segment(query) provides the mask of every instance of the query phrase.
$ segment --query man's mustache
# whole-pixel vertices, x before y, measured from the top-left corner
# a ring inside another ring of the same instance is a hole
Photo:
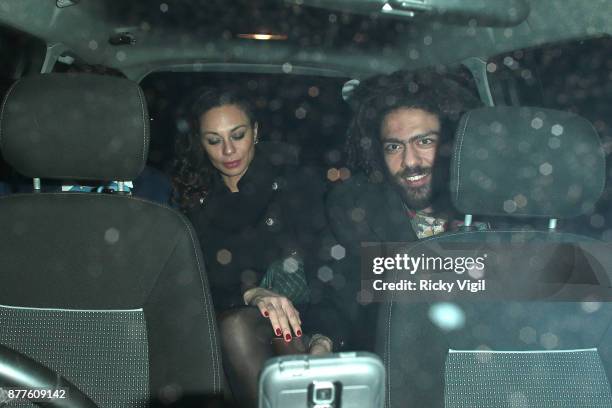
[[[430,167],[423,167],[419,166],[417,167],[410,167],[406,168],[397,174],[397,176],[402,178],[415,176],[418,175],[428,175],[432,173],[432,168]]]

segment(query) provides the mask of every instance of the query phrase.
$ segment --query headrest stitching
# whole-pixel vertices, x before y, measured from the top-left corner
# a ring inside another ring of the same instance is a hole
[[[3,146],[2,130],[4,121],[4,114],[8,99],[12,92],[16,87],[17,85],[21,80],[22,79],[19,79],[10,87],[4,99],[0,113],[0,147]]]
[[[461,179],[460,171],[461,155],[462,146],[469,119],[471,114],[471,111],[466,114],[463,128],[459,134],[460,141],[455,152],[456,156],[457,168],[456,167],[457,177],[457,184],[455,198],[457,202],[459,198]]]

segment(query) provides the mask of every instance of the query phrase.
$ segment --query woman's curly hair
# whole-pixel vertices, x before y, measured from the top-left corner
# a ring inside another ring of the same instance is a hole
[[[200,122],[203,115],[213,108],[229,105],[236,105],[245,113],[252,125],[255,123],[253,112],[249,99],[239,89],[231,87],[215,88],[206,87],[198,90],[190,100],[184,116],[188,119],[182,122],[186,130],[175,139],[175,147],[174,159],[172,163],[173,204],[177,205],[181,211],[185,212],[203,203],[209,193],[213,179],[218,170],[213,167],[202,145],[200,131]]]
[[[462,113],[479,105],[478,98],[449,76],[428,70],[412,72],[399,71],[390,75],[378,76],[362,81],[349,97],[349,102],[355,113],[349,126],[346,147],[348,166],[353,170],[363,171],[373,181],[382,182],[387,174],[380,138],[380,130],[383,119],[388,113],[400,108],[410,108],[421,109],[437,116],[440,121],[442,130],[439,154],[450,154],[450,146],[451,134]]]

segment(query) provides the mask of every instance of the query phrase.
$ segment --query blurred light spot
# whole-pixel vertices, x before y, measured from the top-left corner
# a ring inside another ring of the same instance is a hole
[[[471,268],[467,268],[468,275],[472,278],[475,279],[480,279],[484,277],[486,268],[479,269],[475,266]]]
[[[365,218],[366,213],[364,209],[359,207],[353,209],[350,214],[351,219],[355,222],[362,222]]]
[[[433,40],[431,36],[427,35],[428,36],[425,36],[423,40],[424,44],[428,46],[432,44]]]
[[[504,211],[508,213],[512,213],[516,211],[517,207],[516,203],[512,200],[506,200],[503,205],[503,207]]]
[[[96,50],[98,49],[98,45],[97,41],[93,40],[90,40],[92,41],[89,41],[88,46],[91,50]]]
[[[391,12],[393,11],[393,7],[388,3],[385,3],[382,8],[382,10],[387,12]]]
[[[561,136],[559,135],[563,134],[564,129],[562,125],[558,124],[554,124],[551,129],[551,133],[556,136]]]
[[[366,305],[372,303],[373,299],[373,294],[369,291],[365,290],[361,290],[357,293],[356,298],[357,302],[362,305]]]
[[[553,167],[550,163],[546,162],[542,164],[541,164],[539,168],[540,173],[545,176],[551,175],[553,171]]]
[[[330,181],[334,182],[339,180],[340,176],[339,170],[335,168],[330,168],[327,172],[327,177]]]
[[[552,149],[557,149],[561,146],[561,142],[560,138],[556,137],[551,137],[548,142],[549,147]]]
[[[296,118],[300,119],[304,119],[306,117],[307,113],[306,109],[303,107],[299,107],[295,112],[295,114]]]
[[[495,63],[491,62],[489,63],[488,63],[486,67],[487,71],[487,72],[492,73],[496,72],[497,68],[497,65]]]
[[[555,349],[558,345],[559,340],[557,336],[552,333],[544,333],[540,338],[540,343],[544,348],[548,350]]]
[[[461,328],[465,325],[465,314],[461,308],[452,303],[443,302],[432,305],[428,313],[429,319],[442,330],[447,331],[457,330]]]
[[[189,123],[184,119],[178,119],[176,125],[178,131],[182,133],[187,133],[189,130]]]
[[[167,12],[169,8],[167,3],[161,3],[160,6],[160,11],[164,13],[166,13]]]
[[[598,214],[595,214],[590,217],[590,224],[595,228],[603,228],[605,225],[605,219],[602,215]]]
[[[523,69],[521,72],[521,77],[526,80],[528,80],[532,78],[532,74],[530,70],[526,69]]]
[[[528,201],[526,197],[524,195],[520,194],[519,194],[514,197],[514,201],[519,208],[523,208],[527,205]]]
[[[298,271],[299,267],[299,263],[297,259],[293,257],[287,257],[283,262],[283,270],[286,272],[290,273],[294,273]]]
[[[120,237],[120,233],[118,229],[114,228],[110,228],[105,231],[104,238],[106,242],[110,244],[114,244],[118,241]]]
[[[535,117],[531,122],[531,127],[535,129],[539,129],[542,128],[543,124],[543,120],[540,118]]]
[[[320,92],[318,87],[316,86],[312,86],[308,88],[308,93],[310,97],[314,98],[318,96]]]
[[[506,56],[503,60],[504,65],[508,66],[508,67],[513,69],[516,68],[517,62],[510,56]]]
[[[599,310],[602,306],[600,302],[582,302],[581,304],[581,308],[584,312],[589,313],[593,313]]]
[[[409,92],[414,93],[418,92],[419,88],[419,86],[416,82],[412,81],[410,81],[408,85],[408,88]]]
[[[293,67],[291,63],[287,62],[282,65],[282,71],[287,74],[291,73],[293,71]]]
[[[257,280],[257,276],[256,272],[250,269],[246,269],[248,270],[244,270],[241,274],[241,281],[243,285],[247,287],[252,286],[258,284]]]
[[[333,271],[330,267],[326,266],[323,266],[318,269],[317,274],[318,279],[322,281],[323,282],[329,282],[333,279],[334,275]]]
[[[537,340],[537,333],[535,329],[531,327],[527,326],[520,329],[519,334],[519,338],[523,343],[528,344],[532,344],[536,342]]]
[[[346,256],[346,252],[345,248],[341,245],[340,244],[336,244],[331,248],[330,253],[333,259],[340,260],[342,259]]]
[[[413,60],[415,60],[419,58],[420,57],[420,53],[416,50],[412,49],[409,53],[409,58]]]
[[[351,174],[351,173],[349,169],[345,167],[343,167],[339,169],[339,173],[340,179],[344,181],[350,178]]]
[[[337,15],[335,14],[330,14],[328,17],[328,21],[331,23],[336,23],[337,21]]]
[[[122,51],[118,51],[116,54],[116,59],[119,61],[125,61],[126,57],[126,53]]]
[[[226,265],[232,262],[232,254],[229,250],[225,249],[222,249],[217,252],[217,262],[222,265]]]

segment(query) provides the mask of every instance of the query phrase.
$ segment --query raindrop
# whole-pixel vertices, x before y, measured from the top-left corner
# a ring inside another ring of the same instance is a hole
[[[226,249],[222,249],[217,252],[217,262],[222,265],[228,265],[232,260],[232,253],[228,250]]]
[[[563,134],[564,129],[562,125],[558,124],[554,124],[551,129],[551,133],[556,136],[561,136],[559,135]]]
[[[424,44],[428,46],[432,44],[433,40],[431,36],[427,35],[428,36],[425,36],[423,40]]]
[[[349,169],[345,167],[343,167],[339,169],[339,173],[340,179],[344,181],[349,179],[351,175],[351,173]]]
[[[303,107],[299,107],[295,112],[295,114],[296,118],[300,119],[304,119],[306,117],[307,113],[306,109]]]
[[[164,13],[166,13],[167,12],[169,8],[167,3],[161,3],[160,6],[160,11]]]
[[[532,128],[537,129],[538,129],[542,128],[543,124],[543,120],[540,118],[534,118],[531,123]]]
[[[121,51],[118,51],[116,54],[116,59],[119,61],[124,61],[126,58],[127,57],[125,52]]]
[[[283,270],[286,272],[290,273],[294,273],[298,271],[299,267],[299,263],[297,259],[293,257],[287,257],[283,262]]]
[[[110,228],[105,231],[104,238],[106,242],[110,244],[114,244],[118,241],[120,237],[120,233],[118,229],[114,228]]]
[[[287,62],[282,65],[282,71],[287,74],[291,73],[293,71],[293,67],[291,63]]]
[[[503,208],[505,212],[509,213],[513,213],[516,211],[517,207],[516,203],[512,200],[506,200],[503,205]]]
[[[339,244],[335,244],[331,249],[330,253],[333,259],[340,260],[342,259],[346,256],[346,252],[345,248],[341,245]]]
[[[311,86],[310,88],[309,86],[308,92],[309,96],[313,98],[319,96],[319,88],[316,86]]]
[[[557,336],[551,333],[544,333],[540,338],[540,343],[544,348],[548,350],[555,349],[558,345],[559,340]]]
[[[497,68],[497,65],[495,63],[491,62],[489,63],[488,63],[486,67],[487,71],[487,72],[492,73],[496,72]]]
[[[365,218],[366,214],[364,209],[359,207],[353,209],[350,214],[351,219],[355,222],[363,222]]]
[[[551,175],[553,171],[553,167],[550,163],[546,162],[542,164],[541,164],[539,168],[540,173],[545,176],[547,176]]]
[[[549,147],[552,149],[558,149],[561,145],[561,140],[557,137],[551,137],[548,142]]]
[[[329,282],[333,279],[334,275],[333,271],[330,267],[326,266],[323,266],[318,269],[317,274],[318,279],[322,281],[323,282]]]
[[[96,50],[98,49],[98,45],[97,41],[93,40],[90,40],[92,41],[89,41],[88,46],[91,50]]]
[[[536,342],[537,338],[537,333],[535,329],[527,326],[520,329],[519,334],[519,338],[523,343],[528,344],[532,344]]]
[[[597,311],[601,308],[601,303],[599,302],[592,302],[594,301],[588,302],[589,301],[585,302],[582,302],[581,305],[582,310],[587,313],[593,313]]]
[[[436,326],[445,331],[450,331],[462,328],[465,324],[465,314],[461,308],[452,303],[443,302],[432,305],[428,313],[429,318]]]

